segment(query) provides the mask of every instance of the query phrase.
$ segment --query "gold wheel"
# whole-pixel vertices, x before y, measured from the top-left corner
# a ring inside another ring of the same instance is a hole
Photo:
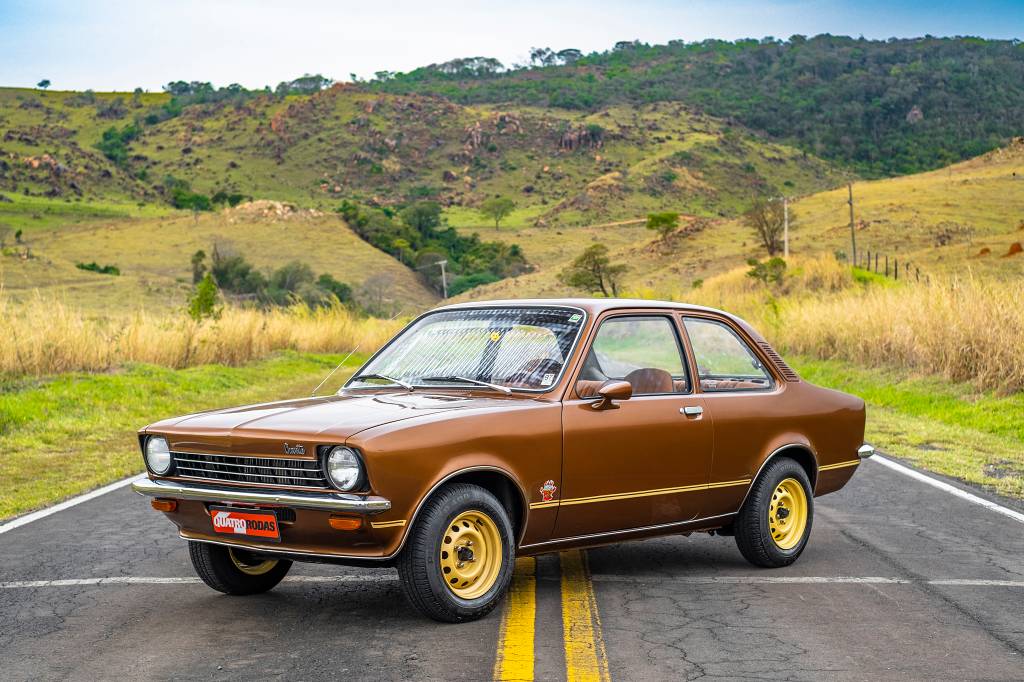
[[[501,570],[503,559],[502,541],[497,526],[487,514],[474,510],[461,512],[449,524],[440,543],[440,566],[446,585],[458,597],[468,600],[477,598],[485,594],[495,583]]]
[[[264,559],[256,557],[246,551],[229,548],[228,550],[229,556],[234,566],[247,575],[257,576],[265,574],[272,570],[277,564],[279,560],[273,559]]]
[[[768,512],[768,521],[771,535],[775,543],[780,549],[787,550],[792,549],[798,545],[802,538],[806,529],[808,514],[808,501],[803,486],[796,478],[787,478],[780,482],[772,494]]]

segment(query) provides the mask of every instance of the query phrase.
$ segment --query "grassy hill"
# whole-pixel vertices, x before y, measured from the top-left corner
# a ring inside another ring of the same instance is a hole
[[[295,259],[310,265],[316,274],[326,272],[357,289],[367,284],[380,290],[364,294],[386,298],[412,311],[429,306],[439,298],[407,267],[361,240],[337,216],[310,210],[297,210],[270,202],[258,202],[216,212],[197,214],[174,211],[158,217],[96,218],[35,229],[23,236],[23,244],[7,248],[7,256],[0,259],[0,278],[10,299],[23,301],[39,292],[58,295],[71,304],[95,311],[133,310],[140,307],[156,310],[183,306],[192,288],[190,255],[202,248],[208,255],[215,243],[237,252],[261,270],[269,271]],[[75,264],[92,262],[116,266],[122,274],[114,276],[81,270]]]
[[[192,189],[210,196],[219,190],[315,207],[333,206],[343,198],[388,206],[431,197],[445,204],[473,207],[494,193],[516,197],[525,216],[566,223],[630,217],[667,205],[689,213],[730,214],[744,206],[753,192],[801,191],[835,184],[839,176],[825,163],[795,149],[765,142],[740,126],[702,115],[678,104],[610,108],[587,114],[536,108],[463,107],[438,98],[378,94],[340,85],[311,95],[285,97],[254,96],[237,104],[199,104],[185,107],[179,115],[150,124],[144,121],[169,101],[166,95],[145,95],[135,104],[128,93],[91,95],[95,102],[83,105],[80,94],[0,88],[0,123],[6,131],[0,141],[0,188],[9,193],[84,201],[156,201],[169,198],[169,177],[189,183]],[[121,129],[138,124],[138,135],[126,143],[126,156],[119,164],[96,149],[107,128]]]
[[[482,223],[479,207],[489,197],[508,197],[517,204],[496,238],[506,242],[505,227],[584,231],[605,235],[609,230],[585,226],[634,221],[652,211],[672,210],[709,219],[740,215],[755,195],[808,192],[840,184],[847,176],[814,156],[761,138],[737,124],[707,116],[677,103],[611,107],[591,113],[526,107],[461,106],[435,97],[390,95],[339,85],[313,94],[278,96],[252,92],[232,100],[183,105],[169,94],[77,93],[0,88],[0,225],[23,231],[22,241],[0,261],[7,289],[18,299],[34,288],[62,291],[71,301],[102,309],[116,292],[132,303],[159,306],[182,305],[190,287],[189,256],[220,238],[231,240],[249,260],[265,270],[297,258],[358,288],[371,274],[390,273],[396,296],[418,306],[436,299],[426,282],[391,256],[413,263],[400,249],[372,250],[332,215],[345,199],[395,215],[403,207],[424,199],[442,205],[449,224],[461,228]],[[308,212],[286,224],[262,220],[249,223],[202,210],[196,216],[173,209],[181,194],[206,200],[216,195],[288,202]],[[546,265],[549,253],[562,253],[560,239],[538,240],[527,248],[530,265]],[[120,278],[80,271],[75,264],[95,262],[120,267]]]
[[[1016,253],[1015,243],[1024,244],[1024,140],[1016,140],[1008,146],[941,170],[890,179],[853,183],[858,249],[862,255],[869,250],[891,258],[919,268],[926,275],[950,274],[1007,279],[1024,275],[1024,253]],[[486,239],[503,239],[525,244],[525,254],[540,265],[536,272],[471,290],[463,298],[480,298],[515,295],[555,296],[566,292],[566,287],[557,280],[558,272],[589,245],[598,241],[608,246],[613,260],[631,266],[624,279],[625,287],[637,293],[653,290],[685,297],[695,282],[744,264],[748,258],[762,258],[766,255],[740,217],[692,222],[663,243],[640,223],[557,230],[530,227],[496,230],[467,225]],[[851,251],[846,187],[795,198],[791,205],[794,218],[791,236],[791,253],[806,256]]]

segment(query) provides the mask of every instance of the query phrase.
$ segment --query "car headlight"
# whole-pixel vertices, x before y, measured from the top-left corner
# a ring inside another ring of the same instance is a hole
[[[160,436],[151,436],[146,440],[145,457],[147,465],[152,472],[159,475],[167,474],[170,470],[172,465],[172,459],[168,444],[165,438]]]
[[[325,468],[328,479],[338,490],[349,491],[355,489],[362,479],[363,470],[360,458],[352,449],[342,446],[336,446],[330,450],[325,460]]]

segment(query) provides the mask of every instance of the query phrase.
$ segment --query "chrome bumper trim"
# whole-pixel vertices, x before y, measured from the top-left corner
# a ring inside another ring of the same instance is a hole
[[[859,457],[862,459],[867,459],[875,454],[875,448],[871,445],[866,443],[859,447],[857,452]]]
[[[389,510],[392,506],[390,500],[380,497],[338,493],[314,494],[266,492],[260,492],[238,489],[231,490],[160,480],[147,479],[136,480],[132,485],[132,489],[138,494],[155,497],[213,502],[232,502],[262,505],[276,505],[296,508],[368,514],[376,514]]]

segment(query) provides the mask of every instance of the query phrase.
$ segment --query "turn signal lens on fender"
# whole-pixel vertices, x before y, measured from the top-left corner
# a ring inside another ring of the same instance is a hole
[[[337,530],[350,531],[362,529],[363,521],[361,517],[338,516],[332,515],[329,519],[329,523],[331,527]]]
[[[161,499],[151,499],[151,505],[155,510],[168,513],[176,511],[177,507],[177,500]]]

